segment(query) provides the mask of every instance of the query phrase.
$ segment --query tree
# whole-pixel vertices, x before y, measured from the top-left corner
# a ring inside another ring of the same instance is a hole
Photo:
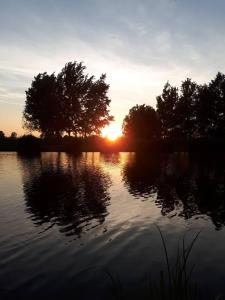
[[[92,82],[91,86],[90,86],[86,96],[82,102],[82,115],[80,125],[80,133],[84,136],[95,134],[100,134],[100,129],[104,127],[110,123],[114,119],[109,113],[108,107],[111,101],[107,95],[109,89],[109,85],[105,83],[106,75],[102,74],[98,80]]]
[[[214,126],[214,122],[213,120],[215,119],[213,115],[214,113],[214,99],[212,94],[207,84],[203,84],[203,85],[198,86],[198,93],[196,101],[195,109],[196,119],[196,136],[202,138],[207,138],[211,136],[212,130]]]
[[[198,92],[198,85],[189,78],[186,79],[186,80],[182,82],[180,92],[179,99],[177,102],[175,110],[174,110],[176,113],[175,118],[176,116],[176,120],[175,122],[180,130],[182,136],[187,138],[188,139],[194,136],[196,129],[196,104]]]
[[[219,72],[214,79],[209,84],[205,84],[198,87],[198,93],[196,103],[196,119],[198,136],[205,138],[224,138],[225,132],[225,75]]]
[[[17,137],[17,133],[16,132],[12,132],[10,136],[11,139],[16,139]]]
[[[4,139],[5,137],[5,135],[3,131],[0,131],[0,140]]]
[[[64,130],[70,135],[72,131],[74,135],[80,134],[86,136],[95,133],[99,133],[101,128],[108,124],[113,120],[113,117],[109,115],[108,107],[111,101],[107,96],[109,85],[105,83],[106,75],[102,74],[99,80],[95,80],[94,76],[85,75],[84,72],[86,68],[82,63],[77,63],[76,61],[67,63],[57,77],[58,88],[61,99],[63,118],[65,122]]]
[[[31,86],[26,92],[26,97],[25,108],[23,113],[24,119],[24,125],[27,129],[36,131],[41,132],[42,136],[55,135],[59,135],[63,130],[63,125],[64,127],[61,111],[61,105],[59,96],[57,92],[57,83],[56,78],[54,74],[49,75],[45,72],[37,75],[32,82]]]
[[[213,103],[213,109],[211,115],[211,134],[216,137],[224,137],[225,133],[225,75],[219,72],[216,76],[215,79],[210,82],[208,87],[209,91],[210,94],[212,98],[211,100]]]
[[[181,84],[180,93],[176,87],[171,87],[168,82],[164,87],[162,95],[157,97],[157,111],[160,117],[162,124],[162,133],[163,137],[172,138],[183,138],[187,139],[199,137],[202,138],[216,138],[223,139],[225,135],[225,75],[219,72],[213,80],[208,84],[199,85],[188,78]]]
[[[69,135],[72,133],[76,136],[79,134],[84,136],[99,133],[101,128],[108,124],[114,119],[109,113],[108,107],[111,101],[107,95],[109,89],[109,85],[105,83],[106,75],[102,74],[99,79],[95,80],[94,76],[90,76],[84,73],[86,68],[82,63],[68,62],[57,77],[53,74],[49,75],[45,73],[38,74],[34,79],[30,87],[26,92],[26,101],[23,115],[25,127],[31,130],[35,130],[41,132],[42,136],[56,135],[57,136],[65,132]]]
[[[162,136],[165,137],[175,137],[179,136],[181,132],[178,121],[177,114],[177,104],[179,100],[178,88],[174,87],[173,87],[167,82],[164,87],[163,91],[161,95],[157,97],[157,112],[161,121],[162,127]]]
[[[57,77],[58,90],[59,92],[62,105],[62,111],[64,122],[64,130],[70,135],[72,131],[76,135],[79,133],[80,129],[81,116],[82,108],[82,102],[85,98],[87,96],[87,92],[92,83],[93,77],[89,77],[83,73],[86,67],[81,63],[72,62],[68,62],[64,67]]]
[[[133,107],[129,110],[129,114],[124,118],[123,125],[123,131],[124,135],[131,138],[150,139],[154,139],[160,136],[160,121],[158,115],[154,109],[150,106],[144,104],[142,105],[137,105]]]

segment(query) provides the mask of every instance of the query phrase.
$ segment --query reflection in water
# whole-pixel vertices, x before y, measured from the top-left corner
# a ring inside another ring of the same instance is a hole
[[[83,230],[88,230],[93,227],[104,222],[110,198],[109,191],[111,180],[107,172],[103,169],[103,165],[110,167],[112,172],[112,167],[122,168],[123,180],[130,194],[139,199],[146,200],[150,197],[154,200],[157,206],[161,208],[161,214],[170,217],[177,215],[187,219],[197,215],[208,215],[218,229],[225,224],[225,157],[192,157],[184,153],[150,157],[133,153],[129,153],[124,156],[118,153],[110,154],[103,154],[85,153],[80,157],[75,157],[64,154],[55,155],[51,154],[34,158],[20,158],[23,167],[25,200],[28,212],[31,213],[33,222],[38,225],[49,223],[50,227],[56,224],[61,227],[60,231],[68,235],[80,235]]]
[[[131,155],[123,170],[123,179],[130,193],[138,198],[142,197],[146,198],[151,196],[155,196],[156,204],[161,207],[161,214],[171,216],[178,215],[187,219],[200,214],[209,215],[218,230],[225,224],[225,161],[224,157],[191,157],[187,154],[182,153],[180,154],[174,154],[146,159],[138,155]]]
[[[110,184],[110,179],[108,175],[104,173],[96,161],[95,157],[91,156],[80,158],[60,154],[53,157],[46,156],[39,158],[21,160],[24,172],[24,188],[25,200],[28,212],[31,213],[33,222],[38,225],[49,223],[50,225],[47,229],[56,224],[62,228],[59,230],[67,235],[80,235],[83,230],[88,230],[94,226],[103,223],[107,214],[107,207],[110,197],[109,198],[108,188]]]
[[[125,183],[128,188],[129,192],[138,198],[140,197],[148,197],[156,191],[156,181],[159,174],[159,161],[158,157],[153,159],[148,159],[143,155],[135,155],[134,153],[130,153],[127,161],[124,167],[123,172],[124,176],[123,178]]]
[[[36,157],[22,157],[12,153],[1,153],[0,158],[0,270],[0,290],[3,288],[13,292],[11,299],[58,299],[67,298],[86,299],[110,299],[104,292],[108,279],[102,270],[106,268],[119,276],[122,282],[133,287],[135,282],[140,282],[144,275],[154,270],[153,278],[158,279],[158,271],[163,267],[164,257],[161,241],[155,225],[160,226],[165,236],[170,256],[176,255],[178,239],[186,232],[192,236],[204,226],[192,254],[193,262],[197,262],[196,278],[203,286],[216,292],[224,290],[224,274],[225,230],[213,231],[212,221],[217,230],[225,226],[225,157],[192,157],[185,153],[162,155],[146,158],[145,154],[125,153],[102,154],[98,153],[83,153],[79,158],[62,153],[43,153]],[[73,296],[66,297],[69,293]]]
[[[121,159],[121,153],[117,152],[115,153],[101,153],[100,156],[101,154],[101,159],[107,164],[114,165],[118,165],[120,163]]]

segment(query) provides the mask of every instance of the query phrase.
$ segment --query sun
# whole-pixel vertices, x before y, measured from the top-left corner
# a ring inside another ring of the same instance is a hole
[[[111,124],[107,126],[102,129],[101,134],[102,136],[107,138],[108,140],[113,141],[114,141],[122,135],[122,132],[120,128],[115,124]]]

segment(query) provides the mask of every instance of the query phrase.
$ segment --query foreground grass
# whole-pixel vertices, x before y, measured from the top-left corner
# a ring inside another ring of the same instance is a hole
[[[150,278],[146,278],[144,286],[137,291],[130,293],[125,291],[119,278],[120,277],[113,275],[108,269],[106,272],[110,279],[111,285],[111,295],[114,300],[131,299],[165,300],[198,300],[202,299],[200,289],[197,282],[193,282],[192,276],[195,265],[190,264],[190,255],[200,233],[196,234],[188,245],[186,245],[184,236],[178,245],[176,255],[175,262],[171,263],[168,254],[167,246],[161,229],[157,227],[162,242],[166,267],[166,271],[161,270],[159,273],[159,279],[156,281]],[[207,298],[207,300],[220,300],[225,299],[223,296],[219,296],[212,298]]]

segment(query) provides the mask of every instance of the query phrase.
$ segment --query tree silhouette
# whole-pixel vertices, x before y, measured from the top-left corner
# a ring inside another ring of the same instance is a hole
[[[65,120],[64,129],[69,135],[73,132],[76,136],[79,133],[81,120],[83,100],[87,95],[89,89],[92,83],[93,77],[89,77],[83,73],[86,67],[81,63],[72,62],[68,62],[64,67],[58,75],[57,77],[58,89],[61,98],[63,119]]]
[[[73,133],[76,137],[78,134],[84,136],[99,133],[101,128],[108,124],[114,119],[109,113],[108,108],[111,100],[107,96],[109,85],[105,83],[106,78],[105,74],[101,75],[99,79],[95,80],[94,76],[90,76],[84,73],[86,68],[82,63],[68,62],[57,76],[53,74],[49,75],[45,72],[36,76],[33,81],[30,88],[26,92],[26,99],[25,108],[23,113],[24,119],[24,125],[26,128],[40,132],[44,136],[58,136],[65,132],[69,135]]]
[[[224,136],[225,132],[225,75],[221,73],[218,73],[215,78],[215,79],[210,82],[209,87],[208,86],[211,96],[212,94],[213,108],[211,116],[211,130],[212,130],[211,134],[216,137],[220,136]]]
[[[181,135],[189,139],[194,136],[195,132],[196,120],[196,113],[195,108],[197,97],[196,98],[198,91],[198,85],[190,79],[188,78],[183,82],[182,82],[180,91],[179,100],[177,103],[176,110],[175,108],[177,119],[176,123],[179,129],[180,129]]]
[[[84,136],[95,134],[100,134],[100,129],[108,125],[110,121],[113,121],[114,117],[110,116],[108,108],[111,100],[108,98],[107,93],[110,86],[105,83],[106,75],[102,74],[98,80],[92,82],[92,84],[89,89],[87,95],[83,101],[83,107],[81,120],[80,125],[80,133]]]
[[[10,136],[11,139],[16,139],[17,137],[17,133],[16,132],[12,132]]]
[[[59,93],[61,98],[63,118],[65,121],[65,131],[70,135],[71,131],[76,136],[79,134],[86,136],[95,133],[99,133],[100,129],[114,119],[109,114],[108,107],[111,100],[108,98],[107,93],[110,86],[105,83],[106,75],[101,75],[99,80],[95,80],[94,76],[90,76],[83,74],[86,68],[82,63],[72,62],[68,62],[59,74],[57,78]]]
[[[198,97],[196,103],[195,109],[196,113],[196,132],[198,137],[204,138],[208,138],[212,136],[212,132],[214,125],[214,116],[213,116],[215,112],[214,109],[214,98],[212,92],[209,88],[207,84],[203,84],[205,85],[200,85],[198,88]]]
[[[124,118],[123,125],[123,132],[125,136],[132,138],[154,139],[160,136],[160,121],[156,112],[151,106],[143,105],[136,105],[129,110],[129,114]]]
[[[157,97],[157,112],[161,121],[162,131],[162,136],[165,137],[174,137],[179,136],[181,132],[178,124],[177,105],[179,98],[178,89],[175,87],[173,87],[167,82],[164,87],[162,94],[162,95]]]
[[[54,135],[59,135],[63,131],[63,127],[61,115],[61,110],[60,99],[57,93],[57,83],[56,78],[54,74],[49,75],[45,72],[36,76],[32,82],[31,86],[26,92],[26,97],[25,108],[23,113],[24,119],[24,125],[27,129],[36,131],[40,132],[43,136]]]
[[[0,140],[4,139],[5,137],[5,135],[3,131],[0,131]]]
[[[168,138],[180,138],[188,140],[195,138],[203,138],[207,139],[214,138],[223,138],[225,131],[225,75],[221,73],[218,73],[215,78],[208,84],[199,85],[188,78],[181,85],[180,92],[177,87],[172,87],[168,82],[164,87],[162,94],[157,97],[157,109],[162,125],[162,136]]]

